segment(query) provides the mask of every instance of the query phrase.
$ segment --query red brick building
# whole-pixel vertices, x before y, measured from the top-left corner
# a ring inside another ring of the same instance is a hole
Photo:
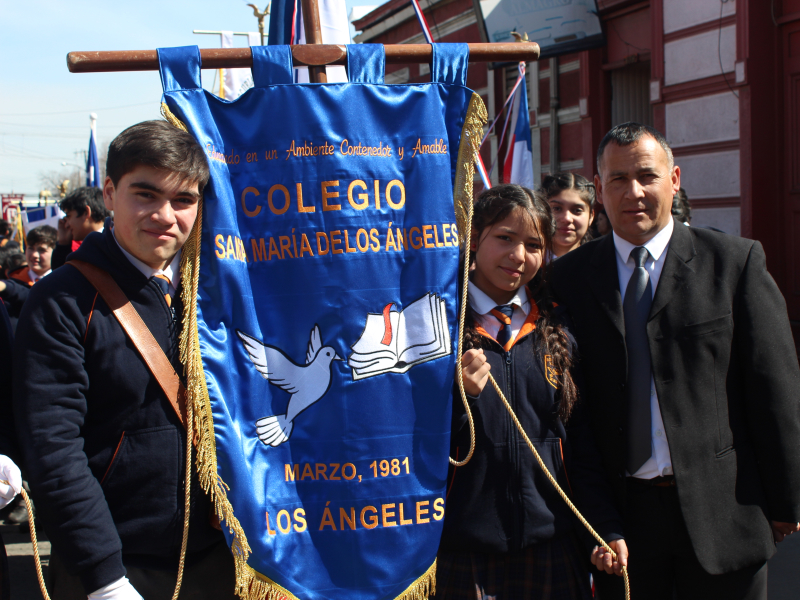
[[[604,47],[528,64],[528,88],[535,180],[554,170],[572,170],[591,178],[595,172],[595,151],[603,135],[614,125],[629,120],[650,123],[665,133],[673,148],[693,210],[693,224],[712,226],[761,241],[767,253],[769,268],[785,295],[796,338],[800,340],[800,0],[596,0],[606,39]],[[391,0],[355,23],[357,43],[425,43],[409,0]],[[436,42],[485,42],[472,0],[420,0]],[[516,65],[471,65],[468,85],[483,97],[492,120],[516,77]],[[387,65],[388,83],[429,81],[428,65]],[[482,152],[487,169],[497,155],[498,136],[490,136]],[[493,181],[503,171],[495,166]]]

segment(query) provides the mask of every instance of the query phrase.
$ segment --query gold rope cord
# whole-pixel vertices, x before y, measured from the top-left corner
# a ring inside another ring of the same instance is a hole
[[[479,150],[483,124],[486,122],[487,112],[479,95],[473,94],[462,133],[462,142],[458,158],[458,168],[454,193],[457,222],[460,240],[464,249],[464,265],[461,308],[459,320],[458,352],[459,360],[463,353],[464,324],[468,297],[469,255],[469,243],[472,228],[474,160]],[[584,526],[603,548],[616,559],[617,555],[582,516],[552,475],[524,430],[521,424],[493,376],[489,372],[489,379],[506,408],[520,433],[535,457],[542,470],[561,497]],[[470,427],[470,450],[463,461],[458,462],[450,457],[450,463],[457,467],[465,465],[473,455],[475,447],[475,433],[473,417],[464,392],[462,371],[457,364],[456,372],[458,384]],[[626,600],[630,600],[630,584],[626,566],[622,569],[625,586]],[[465,136],[469,143],[464,143]]]
[[[192,436],[191,429],[192,407],[187,405],[187,445],[185,511],[184,526],[178,574],[177,583],[173,596],[173,600],[177,600],[181,586],[184,568],[186,547],[188,538],[190,497]],[[44,580],[35,526],[33,507],[29,496],[23,487],[21,494],[26,507],[37,577],[44,600],[50,600]],[[7,480],[0,480],[2,484],[11,485]]]
[[[43,574],[37,538],[35,530],[34,517],[33,508],[29,496],[24,488],[21,491],[21,495],[24,501],[26,507],[31,538],[37,575],[38,580],[41,592],[45,600],[50,600],[46,587]],[[0,480],[0,484],[10,485],[10,481]]]
[[[474,162],[479,149],[484,125],[489,117],[480,95],[473,93],[462,130],[462,134],[458,157],[454,195],[454,206],[459,237],[465,252],[461,295],[462,299],[459,317],[458,355],[459,364],[463,351],[463,335],[465,324],[468,289],[469,261],[469,243],[472,226],[474,178]],[[457,468],[466,465],[473,456],[475,447],[475,426],[464,388],[462,370],[456,366],[456,376],[461,398],[468,420],[470,436],[470,448],[465,458],[461,462],[449,457],[449,462]]]
[[[617,560],[617,555],[595,530],[591,526],[582,515],[570,500],[567,495],[550,472],[524,430],[520,422],[496,381],[490,373],[489,378],[497,393],[507,409],[519,432],[534,455],[542,470],[561,497],[584,526],[589,532],[598,542],[607,551]],[[623,566],[622,571],[625,587],[626,600],[630,600],[630,585],[627,567]]]
[[[176,586],[173,595],[172,600],[177,600],[180,592],[184,571],[189,529],[191,497],[192,450],[193,408],[188,401],[186,407],[187,414],[186,421],[186,442],[185,485],[184,522]]]

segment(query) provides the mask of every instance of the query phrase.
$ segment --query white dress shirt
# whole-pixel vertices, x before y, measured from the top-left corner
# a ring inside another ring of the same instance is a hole
[[[160,274],[164,275],[170,279],[170,295],[175,296],[180,282],[180,269],[181,251],[179,251],[165,269],[154,269],[131,254],[122,247],[114,234],[114,238],[120,249],[131,264],[135,267],[148,279]]]
[[[52,270],[48,270],[48,271],[41,275],[36,274],[33,270],[29,269],[28,272],[30,280],[32,283],[36,283],[37,281],[43,277],[44,277],[52,272]]]
[[[651,406],[652,452],[651,456],[633,476],[642,479],[646,479],[673,474],[669,447],[661,415],[653,376],[651,375]],[[652,293],[654,297],[663,268],[674,226],[674,221],[670,218],[668,224],[649,241],[643,246],[648,250],[649,256],[646,262],[645,267],[649,274]],[[636,246],[620,238],[615,231],[613,235],[616,252],[616,258],[620,293],[624,300],[628,283],[635,267],[634,259],[629,255]]]
[[[497,303],[470,281],[468,285],[468,294],[470,306],[478,315],[478,324],[491,336],[496,339],[501,326],[500,321],[489,312],[497,307]],[[513,311],[511,319],[511,340],[515,339],[523,325],[531,308],[526,289],[524,288],[519,290],[508,304],[513,306]]]

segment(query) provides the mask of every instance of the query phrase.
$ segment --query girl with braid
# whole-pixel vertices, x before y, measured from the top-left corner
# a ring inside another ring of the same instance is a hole
[[[469,250],[471,265],[464,351],[461,361],[464,387],[475,425],[475,451],[467,464],[449,470],[444,529],[438,556],[436,600],[464,599],[521,600],[591,599],[589,559],[608,572],[621,573],[621,564],[590,550],[595,542],[586,536],[580,524],[539,467],[488,377],[491,373],[552,474],[592,526],[607,541],[613,540],[623,565],[627,556],[620,523],[582,407],[576,349],[565,312],[548,299],[545,258],[552,247],[555,226],[550,206],[542,195],[516,185],[501,185],[483,192],[475,203]],[[470,450],[470,427],[458,391],[453,404],[451,456],[462,461]]]

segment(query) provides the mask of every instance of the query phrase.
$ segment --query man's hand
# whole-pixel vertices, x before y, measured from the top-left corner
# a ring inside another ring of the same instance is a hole
[[[20,470],[12,460],[4,455],[0,455],[0,479],[9,483],[0,483],[0,508],[7,506],[16,495],[19,494],[22,488],[22,480]]]
[[[488,380],[489,372],[491,368],[484,353],[483,349],[470,349],[463,354],[461,358],[461,364],[465,394],[476,397],[480,394]]]
[[[628,552],[626,544],[622,538],[611,542],[608,544],[617,555],[617,559],[614,560],[611,553],[607,552],[602,546],[596,546],[593,551],[591,557],[592,564],[596,566],[598,570],[611,574],[622,575],[622,566],[627,566],[628,562]]]
[[[792,523],[772,521],[771,524],[773,531],[773,536],[776,543],[783,541],[784,538],[800,530],[800,523]]]
[[[127,577],[123,577],[118,580],[88,595],[87,600],[143,600],[142,597],[131,584]]]
[[[57,227],[57,243],[60,245],[70,245],[72,241],[72,231],[67,227],[66,222],[66,217],[65,217],[58,220]]]

